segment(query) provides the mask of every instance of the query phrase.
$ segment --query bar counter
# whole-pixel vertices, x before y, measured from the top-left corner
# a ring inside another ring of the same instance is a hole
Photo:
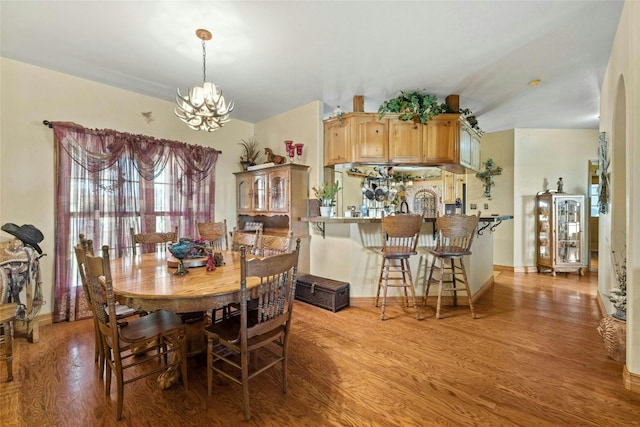
[[[357,217],[314,217],[299,218],[315,226],[310,227],[311,239],[311,247],[310,274],[350,283],[351,305],[371,305],[375,298],[381,262],[380,250],[382,246],[382,239],[380,226],[381,218]],[[512,219],[513,215],[480,216],[477,234],[472,245],[472,255],[465,258],[472,296],[476,297],[490,287],[493,282],[493,231],[503,221]],[[418,254],[410,258],[410,262],[417,297],[424,294],[424,278],[431,263],[431,258],[427,251],[435,246],[435,219],[428,219],[422,226],[418,246]],[[431,294],[437,291],[432,285]],[[396,296],[392,290],[390,297]]]

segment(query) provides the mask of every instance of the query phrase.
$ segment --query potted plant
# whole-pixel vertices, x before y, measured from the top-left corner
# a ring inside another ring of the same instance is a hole
[[[378,116],[381,120],[385,113],[396,113],[400,114],[399,119],[407,121],[412,120],[416,123],[427,123],[432,117],[449,111],[447,104],[443,103],[438,103],[437,97],[421,91],[407,92],[402,91],[398,97],[390,99],[382,103],[378,110]]]
[[[255,136],[252,136],[246,139],[241,140],[242,142],[238,144],[243,146],[243,153],[240,157],[240,161],[244,171],[246,171],[248,167],[256,164],[257,159],[260,154],[260,150],[258,149],[259,143]]]
[[[332,210],[335,205],[336,201],[336,195],[340,189],[339,182],[336,181],[333,185],[330,185],[325,182],[324,181],[320,187],[313,187],[312,189],[316,198],[319,202],[320,206],[320,215],[328,217],[332,216]]]

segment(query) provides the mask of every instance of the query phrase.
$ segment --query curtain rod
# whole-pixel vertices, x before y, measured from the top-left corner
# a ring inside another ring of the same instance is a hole
[[[53,123],[47,120],[43,120],[43,124],[48,127],[51,128],[53,127]],[[220,154],[222,154],[222,151],[218,150],[215,150]]]

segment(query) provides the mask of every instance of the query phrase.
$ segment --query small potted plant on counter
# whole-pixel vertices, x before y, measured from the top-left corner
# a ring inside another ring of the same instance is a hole
[[[325,182],[324,181],[320,187],[313,187],[312,189],[316,198],[319,202],[320,206],[320,216],[327,217],[332,216],[332,212],[336,202],[336,195],[340,189],[339,182],[336,181],[333,185],[330,185]]]

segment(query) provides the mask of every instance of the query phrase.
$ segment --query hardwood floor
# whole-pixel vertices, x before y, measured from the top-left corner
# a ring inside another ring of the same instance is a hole
[[[123,421],[115,422],[115,386],[106,398],[93,361],[93,327],[90,320],[41,327],[39,344],[32,344],[19,337],[14,346],[14,381],[7,384],[4,363],[0,371],[0,425],[5,426],[201,426],[208,425],[365,426],[619,426],[640,425],[640,395],[627,391],[622,384],[622,365],[608,358],[596,328],[600,318],[596,298],[596,275],[547,275],[500,272],[492,289],[476,303],[477,320],[472,320],[467,306],[443,307],[444,318],[436,321],[434,306],[422,307],[423,321],[416,321],[414,311],[393,305],[387,307],[387,320],[379,321],[379,308],[347,308],[335,314],[303,303],[295,302],[288,394],[281,393],[278,368],[254,379],[250,386],[252,418],[247,424],[242,421],[241,387],[219,380],[212,397],[207,396],[205,355],[189,359],[189,391],[180,386],[160,391],[153,378],[126,385]]]

